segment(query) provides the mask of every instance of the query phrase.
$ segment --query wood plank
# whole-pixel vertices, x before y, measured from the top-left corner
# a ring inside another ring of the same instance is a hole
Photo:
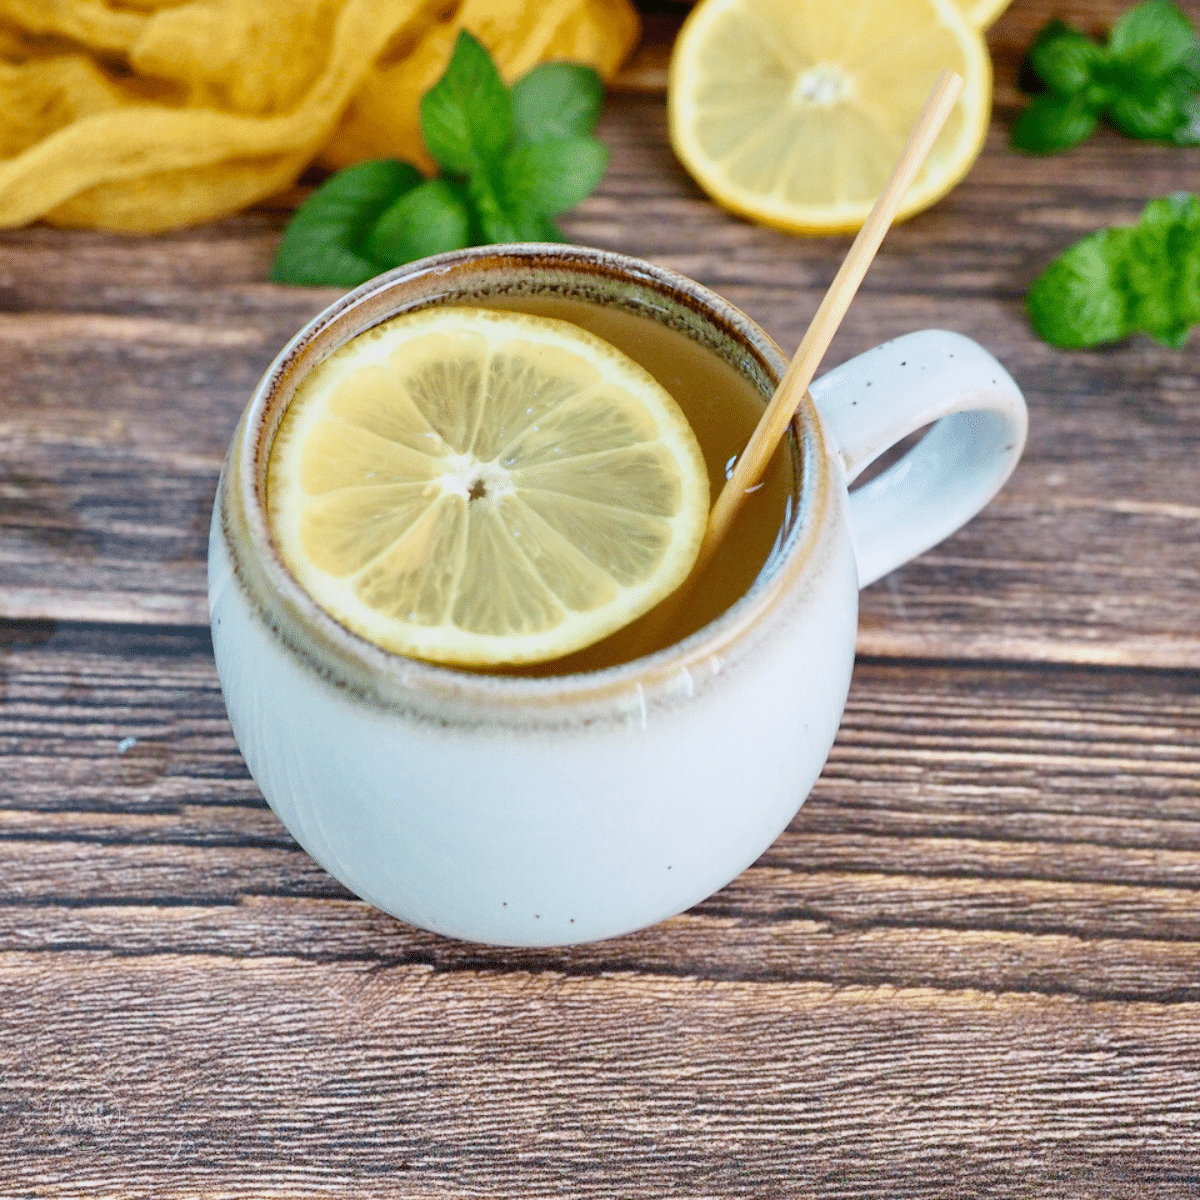
[[[405,926],[357,900],[325,895],[247,896],[235,904],[138,902],[134,895],[118,903],[0,905],[0,950],[58,955],[83,951],[100,955],[203,955],[238,961],[283,956],[325,962],[434,965],[439,971],[538,972],[587,977],[626,972],[654,976],[753,981],[817,981],[841,987],[872,985],[1002,994],[1063,995],[1128,1002],[1200,1002],[1194,915],[1188,918],[1188,938],[1166,936],[1155,920],[1170,909],[1140,895],[1137,903],[1148,937],[996,929],[991,910],[976,928],[965,922],[959,903],[960,889],[941,884],[937,915],[912,916],[911,885],[889,878],[860,889],[846,875],[825,878],[838,908],[858,907],[858,923],[786,914],[819,908],[809,903],[808,880],[789,877],[774,891],[762,868],[750,870],[736,884],[763,916],[723,915],[721,909],[737,907],[725,891],[708,903],[645,931],[590,945],[529,951],[455,942]],[[1076,888],[1031,920],[1014,904],[1016,921],[1062,928],[1062,909],[1089,908],[1093,926],[1104,926],[1102,888]]]
[[[1200,1186],[1198,1006],[1118,1003],[1051,997],[612,974],[588,977],[272,959],[237,962],[193,956],[111,959],[85,953],[0,955],[0,1000],[7,1017],[0,1050],[1,1175],[11,1194],[45,1197],[284,1196],[618,1196],[757,1197],[786,1195],[922,1197],[1181,1197]]]
[[[966,181],[935,208],[892,232],[831,351],[831,365],[893,335],[929,324],[956,328],[994,349],[1026,391],[1032,410],[1031,444],[1013,481],[983,516],[942,545],[865,592],[859,649],[875,655],[1032,660],[1125,665],[1200,667],[1200,632],[1194,599],[1200,578],[1200,416],[1193,401],[1200,384],[1196,355],[1137,339],[1104,351],[1065,353],[1038,342],[1023,316],[1022,295],[1038,271],[1067,243],[1103,223],[1132,220],[1147,197],[1194,185],[1200,151],[1132,142],[1107,129],[1067,155],[1036,160],[1006,147],[1007,130],[1021,103],[1014,84],[1018,59],[1049,7],[1017,0],[989,35],[997,65],[997,113],[984,154]],[[216,475],[228,436],[255,380],[287,337],[337,293],[263,283],[286,211],[267,208],[227,221],[148,239],[33,228],[0,234],[0,463],[0,616],[193,624],[205,621],[205,535]],[[664,262],[712,286],[754,315],[784,347],[794,347],[849,240],[793,238],[726,216],[709,203],[670,154],[662,96],[612,95],[600,132],[614,152],[604,185],[564,222],[572,238]],[[1061,9],[1090,28],[1107,22],[1117,7]]]
[[[436,964],[440,969],[535,970],[590,975],[614,970],[720,978],[863,983],[1171,1001],[1200,999],[1200,678],[1187,673],[860,662],[842,729],[824,774],[795,821],[754,867],[686,915],[641,933],[592,946],[533,953],[457,944],[416,931],[357,902],[303,853],[270,813],[245,770],[225,719],[206,630],[54,626],[0,625],[0,760],[0,950],[57,953],[73,949],[128,955],[159,953],[246,957],[306,955],[321,959]]]

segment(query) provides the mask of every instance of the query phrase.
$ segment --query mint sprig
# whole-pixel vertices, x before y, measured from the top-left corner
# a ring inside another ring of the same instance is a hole
[[[1170,346],[1183,347],[1192,326],[1200,321],[1200,199],[1189,193],[1178,193],[1148,202],[1135,226],[1115,226],[1089,235],[1062,253],[1036,280],[1027,295],[1027,307],[1034,329],[1045,340],[1063,348],[1080,348],[1119,340],[1139,330]]]
[[[503,242],[564,240],[552,218],[576,205],[596,188],[607,165],[608,149],[592,135],[603,104],[603,84],[594,69],[577,64],[557,62],[537,66],[508,89],[484,47],[463,30],[443,77],[422,98],[419,114],[425,144],[442,171],[428,181],[411,164],[386,159],[357,164],[338,172],[307,197],[286,227],[270,276],[276,282],[352,287],[388,269],[425,256],[473,245]]]
[[[284,232],[271,272],[272,280],[296,284],[354,286],[376,275],[380,269],[361,249],[367,236],[395,202],[422,183],[422,174],[412,165],[392,160],[375,160],[351,166],[334,175],[300,204]]]
[[[450,63],[440,80],[422,98],[419,109],[421,129],[429,152],[444,170],[457,176],[469,176],[482,166],[501,159],[512,141],[513,125],[511,97],[486,49],[464,30],[459,36]]]
[[[1035,98],[1015,124],[1011,139],[1013,146],[1030,153],[1045,154],[1066,150],[1091,136],[1103,117],[1130,137],[1186,145],[1200,144],[1200,46],[1190,21],[1170,0],[1146,0],[1122,15],[1103,46],[1056,18],[1042,28],[1027,56],[1022,74]]]

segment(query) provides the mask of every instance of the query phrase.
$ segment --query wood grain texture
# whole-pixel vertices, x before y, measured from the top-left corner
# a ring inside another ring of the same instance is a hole
[[[1133,220],[1147,198],[1196,184],[1200,151],[1132,142],[1107,129],[1069,154],[1037,160],[1008,149],[1005,139],[1020,102],[1014,83],[1020,55],[1049,8],[1017,0],[989,34],[997,68],[997,107],[985,151],[966,181],[935,208],[891,232],[831,350],[829,366],[892,336],[927,325],[958,329],[992,349],[1022,385],[1032,408],[1031,438],[1023,462],[1001,496],[965,530],[864,593],[859,647],[865,654],[1200,667],[1200,369],[1193,345],[1175,352],[1141,337],[1104,350],[1067,353],[1044,345],[1030,331],[1021,300],[1032,278],[1065,245],[1102,224]],[[258,376],[288,337],[337,293],[264,283],[286,211],[266,209],[212,225],[142,240],[35,228],[0,236],[0,616],[202,624],[206,528],[219,465],[235,420]],[[613,155],[601,189],[564,221],[571,238],[663,262],[711,286],[749,312],[790,352],[849,246],[848,239],[792,238],[723,214],[707,201],[670,154],[661,95],[612,95],[600,130]],[[1061,10],[1088,27],[1103,26],[1116,9],[1078,5]]]
[[[433,964],[442,969],[550,971],[591,975],[614,971],[712,978],[862,983],[1170,1001],[1200,1001],[1200,678],[1197,674],[860,662],[840,735],[822,778],[792,825],[755,866],[688,914],[631,937],[565,950],[531,952],[462,945],[416,931],[357,902],[303,853],[270,813],[246,771],[226,723],[206,630],[20,626],[0,635],[0,749],[6,777],[0,820],[0,950],[141,955],[159,953]]]
[[[289,958],[236,962],[193,956],[110,959],[67,953],[48,957],[0,954],[0,1000],[7,1015],[0,1168],[13,1194],[60,1196],[523,1196],[852,1197],[1174,1197],[1194,1195],[1200,1176],[1196,1005],[1127,1004],[916,989],[654,978],[624,974],[582,978],[546,973],[443,972],[427,965],[312,964]]]

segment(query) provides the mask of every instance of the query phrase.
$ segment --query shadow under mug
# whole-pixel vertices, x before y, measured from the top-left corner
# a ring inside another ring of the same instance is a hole
[[[348,293],[301,330],[264,375],[234,433],[214,506],[209,555],[210,612],[217,667],[235,737],[268,803],[305,850],[352,891],[386,912],[439,934],[488,943],[531,946],[587,941],[622,934],[678,913],[720,888],[755,860],[794,817],[823,767],[844,709],[854,658],[858,589],[952,533],[988,502],[1016,466],[1028,420],[1019,388],[990,354],[959,334],[927,330],[878,346],[816,380],[788,432],[794,493],[774,550],[746,594],[705,627],[654,653],[604,670],[536,678],[468,672],[393,655],[353,634],[316,605],[287,571],[269,535],[265,507],[266,466],[273,436],[296,387],[311,369],[349,339],[398,313],[461,300],[545,295],[622,308],[688,335],[750,379],[766,403],[788,364],[776,344],[744,314],[694,281],[643,261],[577,246],[515,245],[461,251],[401,267]],[[898,462],[851,494],[847,485],[885,450],[933,421],[934,428]]]

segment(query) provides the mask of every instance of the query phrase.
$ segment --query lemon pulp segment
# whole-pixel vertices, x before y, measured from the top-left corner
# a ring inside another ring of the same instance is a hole
[[[513,313],[447,306],[395,317],[351,340],[313,370],[298,387],[273,443],[266,482],[270,530],[288,569],[317,602],[348,629],[388,650],[440,662],[479,666],[544,661],[591,644],[644,613],[683,581],[695,560],[708,514],[708,478],[696,438],[676,402],[643,368],[602,340],[567,322]]]
[[[684,24],[672,54],[669,93],[671,142],[684,165],[718,203],[751,219],[793,232],[837,232],[859,228],[882,189],[940,71],[947,66],[964,77],[965,88],[900,210],[901,219],[935,202],[966,173],[982,146],[990,113],[991,67],[982,38],[950,0],[845,0],[834,7],[825,0],[702,0]]]

